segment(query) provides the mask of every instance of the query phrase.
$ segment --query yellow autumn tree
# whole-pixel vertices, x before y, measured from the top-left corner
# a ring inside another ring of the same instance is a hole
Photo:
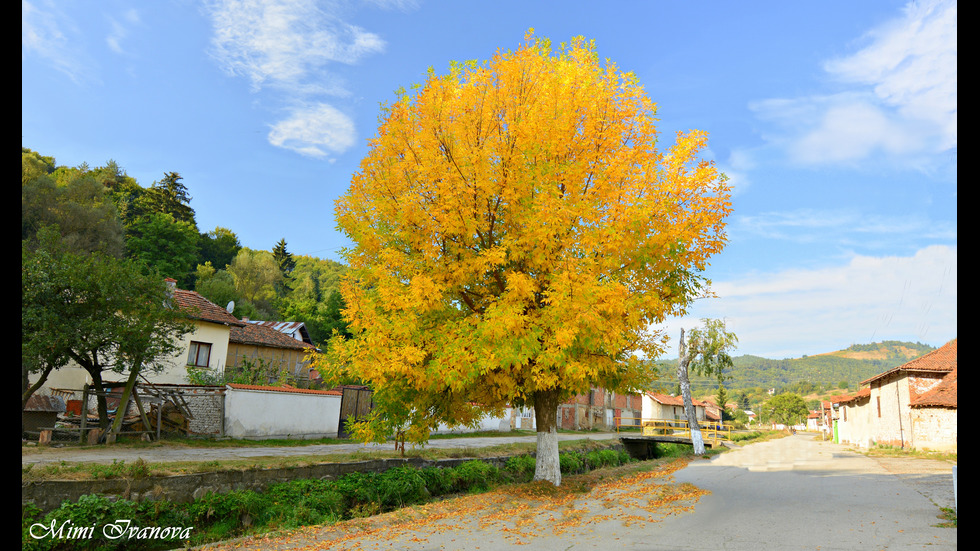
[[[317,360],[321,370],[331,380],[356,379],[373,387],[376,407],[369,418],[353,426],[355,438],[378,442],[399,430],[411,442],[425,442],[438,423],[471,424],[485,413],[499,413],[507,406],[533,406],[539,443],[535,479],[560,484],[556,418],[560,403],[595,386],[622,392],[647,385],[656,374],[640,358],[655,358],[663,352],[666,338],[649,327],[681,313],[706,290],[706,260],[725,246],[724,219],[730,211],[730,188],[712,163],[695,158],[707,142],[704,131],[680,132],[673,147],[659,150],[654,106],[635,77],[608,61],[601,64],[593,42],[578,37],[557,49],[529,32],[517,51],[499,52],[486,62],[452,63],[447,75],[430,72],[424,84],[383,108],[378,131],[348,190],[336,203],[337,224],[355,245],[344,252],[350,268],[342,287],[351,339],[333,339],[329,353]]]

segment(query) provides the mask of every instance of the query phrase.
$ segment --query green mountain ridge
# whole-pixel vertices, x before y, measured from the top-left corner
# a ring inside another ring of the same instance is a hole
[[[895,341],[885,341],[878,343],[853,345],[843,350],[798,358],[776,360],[750,355],[733,357],[735,366],[725,374],[724,388],[730,392],[752,393],[774,389],[776,394],[783,392],[794,392],[802,395],[832,391],[836,389],[843,393],[857,390],[861,381],[905,363],[936,349],[926,344]],[[676,373],[677,359],[656,361],[662,375],[659,390],[672,393],[677,385]],[[714,393],[720,384],[716,377],[701,377],[691,375],[692,392],[697,396]]]

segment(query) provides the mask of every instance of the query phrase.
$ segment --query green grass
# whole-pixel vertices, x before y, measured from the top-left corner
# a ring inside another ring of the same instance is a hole
[[[873,457],[904,457],[930,459],[944,461],[951,461],[955,463],[957,460],[957,452],[941,452],[926,450],[910,449],[906,449],[896,446],[877,444],[873,447],[866,450],[856,450],[865,455]]]
[[[952,528],[957,528],[957,512],[953,509],[944,507],[939,509],[941,509],[941,514],[937,517],[944,521],[939,524],[935,526],[939,527]]]
[[[128,464],[121,460],[105,465],[86,463],[68,463],[62,460],[59,464],[43,465],[26,465],[22,467],[22,481],[60,480],[75,480],[177,475],[221,471],[239,471],[256,469],[300,467],[326,463],[343,463],[403,457],[400,451],[391,450],[365,450],[346,453],[335,453],[303,455],[284,457],[256,457],[247,459],[171,462],[150,462],[139,460],[135,463]],[[521,443],[504,443],[493,446],[453,448],[422,448],[406,450],[404,457],[409,458],[417,457],[426,460],[498,457],[533,453],[537,447],[535,442]],[[586,438],[559,442],[559,450],[580,450],[584,452],[607,447],[605,443]]]

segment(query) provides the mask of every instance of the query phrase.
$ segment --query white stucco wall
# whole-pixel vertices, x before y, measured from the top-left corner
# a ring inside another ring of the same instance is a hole
[[[651,419],[687,419],[683,406],[666,405],[658,402],[648,395],[642,395],[642,417],[644,420]],[[694,406],[696,418],[700,421],[705,421],[705,411],[704,406]]]
[[[230,326],[205,322],[197,322],[194,331],[185,335],[180,344],[180,351],[169,361],[160,373],[143,372],[149,382],[159,384],[186,384],[190,382],[187,377],[188,352],[191,341],[211,344],[211,351],[208,368],[219,372],[223,371],[227,361]]]
[[[309,438],[336,437],[338,432],[341,400],[341,394],[330,394],[268,390],[236,389],[228,385],[225,400],[225,435],[235,438],[260,439],[277,438]]]
[[[911,408],[912,438],[913,436],[912,446],[918,449],[951,452],[957,452],[957,412],[956,408],[925,407],[921,408]]]
[[[145,368],[141,373],[151,384],[188,384],[186,368],[190,341],[203,342],[211,344],[211,352],[209,360],[209,369],[223,370],[227,359],[230,328],[225,325],[202,322],[196,322],[194,330],[184,336],[179,345],[179,351],[171,358],[164,362],[164,369],[156,373]],[[86,371],[72,362],[65,367],[52,371],[39,393],[44,394],[51,388],[81,390],[86,383],[90,383],[91,379]],[[125,381],[129,372],[120,374],[105,370],[102,375],[104,381]],[[39,375],[33,373],[29,379],[31,383],[35,382]]]
[[[485,416],[480,420],[480,424],[475,428],[461,427],[455,427],[451,429],[445,424],[441,422],[433,434],[458,434],[481,431],[492,431],[509,432],[511,429],[511,423],[512,409],[507,407],[502,417]]]
[[[842,403],[840,407],[840,417],[838,427],[839,441],[865,448],[870,448],[874,442],[874,420],[872,416],[875,411],[868,398]],[[843,421],[846,412],[847,421]]]

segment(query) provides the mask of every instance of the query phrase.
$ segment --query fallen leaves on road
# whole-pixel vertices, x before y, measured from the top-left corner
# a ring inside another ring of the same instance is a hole
[[[313,551],[332,550],[344,551],[403,548],[410,543],[427,544],[429,537],[440,536],[448,532],[455,535],[454,545],[478,550],[482,534],[499,534],[511,545],[530,545],[537,537],[588,532],[603,523],[618,522],[623,526],[660,521],[668,516],[690,511],[701,496],[710,493],[687,483],[673,483],[672,473],[686,466],[691,459],[679,458],[660,463],[653,469],[619,478],[593,473],[566,477],[559,488],[543,481],[503,487],[487,493],[462,496],[418,506],[409,507],[390,513],[328,525],[307,527],[287,533],[253,537],[201,547],[209,551],[225,551],[233,549]]]

